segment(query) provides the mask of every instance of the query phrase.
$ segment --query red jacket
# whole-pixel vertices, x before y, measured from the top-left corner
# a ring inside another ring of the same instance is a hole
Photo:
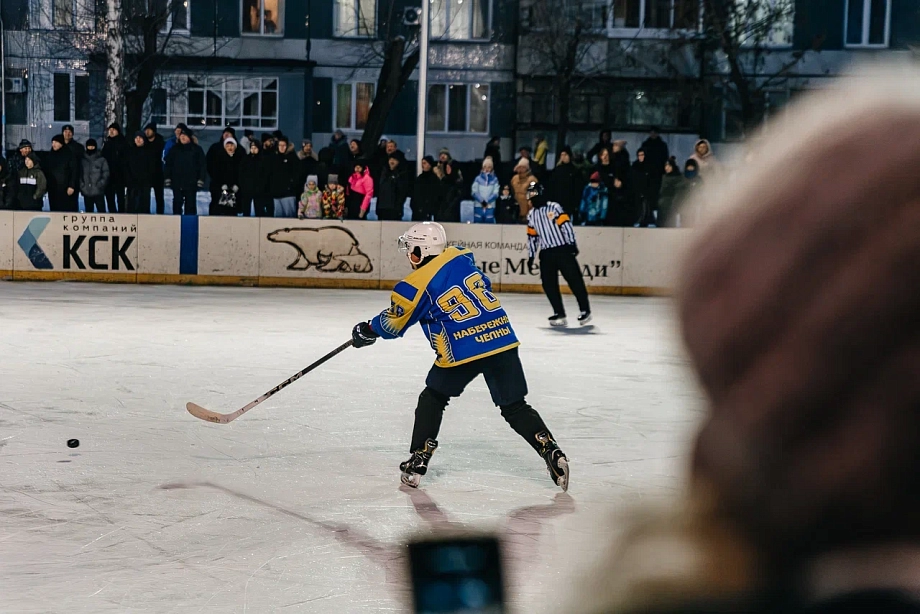
[[[352,192],[363,194],[364,196],[361,207],[361,211],[366,214],[369,209],[374,193],[374,185],[368,169],[365,169],[363,175],[354,172],[349,178],[349,185]]]

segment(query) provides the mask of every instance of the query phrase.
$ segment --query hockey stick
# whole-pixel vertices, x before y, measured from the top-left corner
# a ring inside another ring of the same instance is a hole
[[[187,403],[187,411],[199,419],[219,424],[226,424],[234,420],[310,372],[353,345],[354,341],[350,340],[275,387],[247,405],[232,413],[222,414],[211,411],[191,402]]]

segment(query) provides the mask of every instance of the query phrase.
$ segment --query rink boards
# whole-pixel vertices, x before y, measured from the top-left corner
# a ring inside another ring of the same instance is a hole
[[[216,217],[43,213],[0,211],[0,279],[43,280],[319,287],[387,288],[410,272],[404,255],[397,252],[397,238],[412,224],[408,222],[338,222],[276,218],[228,218]],[[692,231],[676,229],[577,228],[576,232],[584,278],[591,292],[607,294],[661,294],[671,287],[679,255],[692,235]],[[524,226],[445,224],[450,242],[473,250],[480,267],[502,291],[540,292],[539,268],[527,269],[527,234]]]

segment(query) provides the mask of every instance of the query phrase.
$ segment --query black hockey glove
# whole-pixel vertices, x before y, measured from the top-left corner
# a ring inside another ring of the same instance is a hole
[[[375,333],[368,322],[361,322],[354,327],[352,333],[353,346],[356,348],[360,348],[372,345],[375,343],[379,335]]]
[[[576,244],[569,244],[568,247],[573,256],[577,256],[579,255],[579,251]]]

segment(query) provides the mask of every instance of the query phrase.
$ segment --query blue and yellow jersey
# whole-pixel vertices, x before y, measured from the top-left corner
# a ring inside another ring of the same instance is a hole
[[[397,284],[391,294],[391,307],[372,320],[371,326],[381,337],[389,339],[400,337],[415,323],[419,322],[437,354],[436,365],[443,367],[452,367],[517,347],[519,343],[499,299],[491,291],[491,282],[476,266],[472,251],[450,246],[441,254]]]

